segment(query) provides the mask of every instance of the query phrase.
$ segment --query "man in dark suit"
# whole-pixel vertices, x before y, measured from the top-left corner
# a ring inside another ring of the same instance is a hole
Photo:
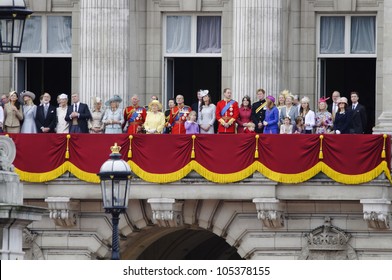
[[[51,97],[49,93],[44,93],[43,96],[42,102],[37,108],[36,116],[35,120],[37,128],[37,132],[40,133],[54,133],[56,125],[57,119],[56,107],[50,104]]]
[[[72,103],[68,108],[67,113],[65,119],[69,124],[69,132],[72,133],[89,133],[88,124],[88,120],[92,118],[90,111],[87,105],[88,104],[81,103],[79,100],[79,96],[77,93],[73,93],[71,97],[72,99]]]
[[[204,90],[199,90],[197,93],[197,99],[199,100],[191,105],[192,111],[195,111],[196,113],[196,121],[198,118],[198,114],[201,110],[202,102],[201,92]],[[208,90],[206,90],[207,92],[208,94]]]
[[[251,118],[253,122],[255,125],[255,129],[256,133],[263,133],[263,122],[265,118],[266,103],[265,96],[265,90],[263,89],[258,89],[257,92],[257,97],[258,101],[252,104]]]
[[[363,134],[365,131],[367,123],[366,112],[366,110],[364,106],[358,103],[359,97],[359,96],[358,92],[353,91],[350,96],[351,96],[352,105],[351,110],[352,108],[352,120],[350,132],[352,134]]]

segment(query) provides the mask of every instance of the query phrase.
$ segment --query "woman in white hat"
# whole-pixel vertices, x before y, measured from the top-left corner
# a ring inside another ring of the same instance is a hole
[[[164,113],[161,112],[162,108],[162,107],[161,103],[157,100],[152,100],[148,106],[149,109],[147,113],[146,119],[144,123],[144,128],[146,132],[146,134],[161,134],[165,125],[165,118]]]
[[[338,106],[338,110],[335,115],[334,126],[334,130],[336,134],[349,134],[350,132],[352,116],[352,112],[351,110],[347,110],[348,105],[348,101],[346,97],[341,97],[337,100]]]
[[[119,104],[122,102],[122,98],[117,95],[115,95],[105,102],[105,106],[109,106],[111,108],[106,109],[104,115],[102,119],[102,123],[103,123],[105,127],[104,132],[105,130],[105,134],[118,134],[122,133],[122,125],[124,122],[124,117],[122,109],[119,108]]]
[[[59,106],[60,107],[56,108],[57,118],[56,133],[62,134],[67,133],[69,133],[69,123],[65,119],[67,113],[68,105],[68,98],[67,94],[63,93],[58,96],[57,101],[58,99]]]
[[[100,134],[103,133],[104,126],[102,122],[103,114],[102,106],[102,102],[100,97],[93,97],[92,100],[92,109],[91,111],[92,119],[89,119],[88,124],[89,129],[90,133],[96,134]]]
[[[23,119],[23,115],[22,108],[19,102],[18,98],[18,94],[14,91],[12,91],[9,95],[9,102],[4,105],[4,132],[11,133],[18,133],[20,132],[20,128],[21,122]]]
[[[299,115],[303,118],[304,122],[304,130],[305,134],[310,134],[313,132],[313,128],[315,125],[315,113],[310,108],[310,99],[306,96],[301,99],[301,107],[299,113]]]
[[[214,125],[216,118],[216,107],[212,102],[211,97],[208,90],[203,90],[201,91],[202,101],[201,112],[199,112],[198,117],[198,122],[200,126],[200,133],[203,134],[214,134]]]
[[[23,102],[23,114],[24,120],[21,129],[21,133],[37,133],[37,129],[35,120],[36,116],[37,106],[32,102],[35,98],[35,94],[33,92],[27,91],[23,91],[20,95],[20,102],[24,101]]]

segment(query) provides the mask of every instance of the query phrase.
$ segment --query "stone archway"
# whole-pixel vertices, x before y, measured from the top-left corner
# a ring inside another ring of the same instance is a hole
[[[222,238],[207,230],[198,228],[198,229],[186,227],[180,228],[153,228],[145,230],[130,238],[127,244],[123,244],[123,249],[121,255],[122,259],[157,260],[215,260],[219,259],[226,260],[232,259],[237,260],[242,259],[235,248],[231,246]]]

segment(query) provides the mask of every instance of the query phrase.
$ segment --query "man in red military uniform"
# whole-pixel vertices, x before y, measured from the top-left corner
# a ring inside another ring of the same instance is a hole
[[[235,122],[239,115],[239,107],[236,101],[231,99],[232,92],[230,88],[226,88],[223,93],[224,99],[218,102],[216,106],[216,118],[218,122],[218,134],[231,134],[235,133]]]
[[[190,111],[192,111],[191,107],[186,105],[184,105],[184,98],[182,95],[178,95],[177,94],[176,99],[177,106],[173,107],[170,112],[170,116],[169,121],[167,125],[172,127],[171,134],[186,134],[186,132],[184,124]]]
[[[133,95],[135,96],[132,96],[131,101],[132,105],[125,108],[124,111],[124,119],[125,121],[123,127],[127,127],[127,132],[128,134],[132,134],[141,133],[142,131],[142,127],[146,118],[146,109],[143,107],[139,106],[139,101],[140,101],[137,95]]]

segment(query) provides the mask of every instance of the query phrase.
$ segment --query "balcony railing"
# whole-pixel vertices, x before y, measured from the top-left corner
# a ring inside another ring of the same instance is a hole
[[[29,182],[43,182],[53,180],[68,171],[81,180],[94,183],[100,182],[97,174],[101,165],[108,157],[111,147],[115,142],[122,147],[121,151],[123,159],[129,162],[134,174],[146,182],[161,183],[168,183],[180,180],[194,170],[208,181],[216,183],[228,183],[241,181],[257,171],[272,181],[283,183],[298,183],[307,181],[321,172],[336,182],[347,184],[359,184],[371,181],[383,173],[391,181],[390,169],[391,147],[391,136],[383,135],[253,135],[247,134],[225,135],[145,135],[107,134],[100,135],[90,134],[9,134],[16,144],[17,152],[14,164],[16,172],[20,175],[21,180]]]

